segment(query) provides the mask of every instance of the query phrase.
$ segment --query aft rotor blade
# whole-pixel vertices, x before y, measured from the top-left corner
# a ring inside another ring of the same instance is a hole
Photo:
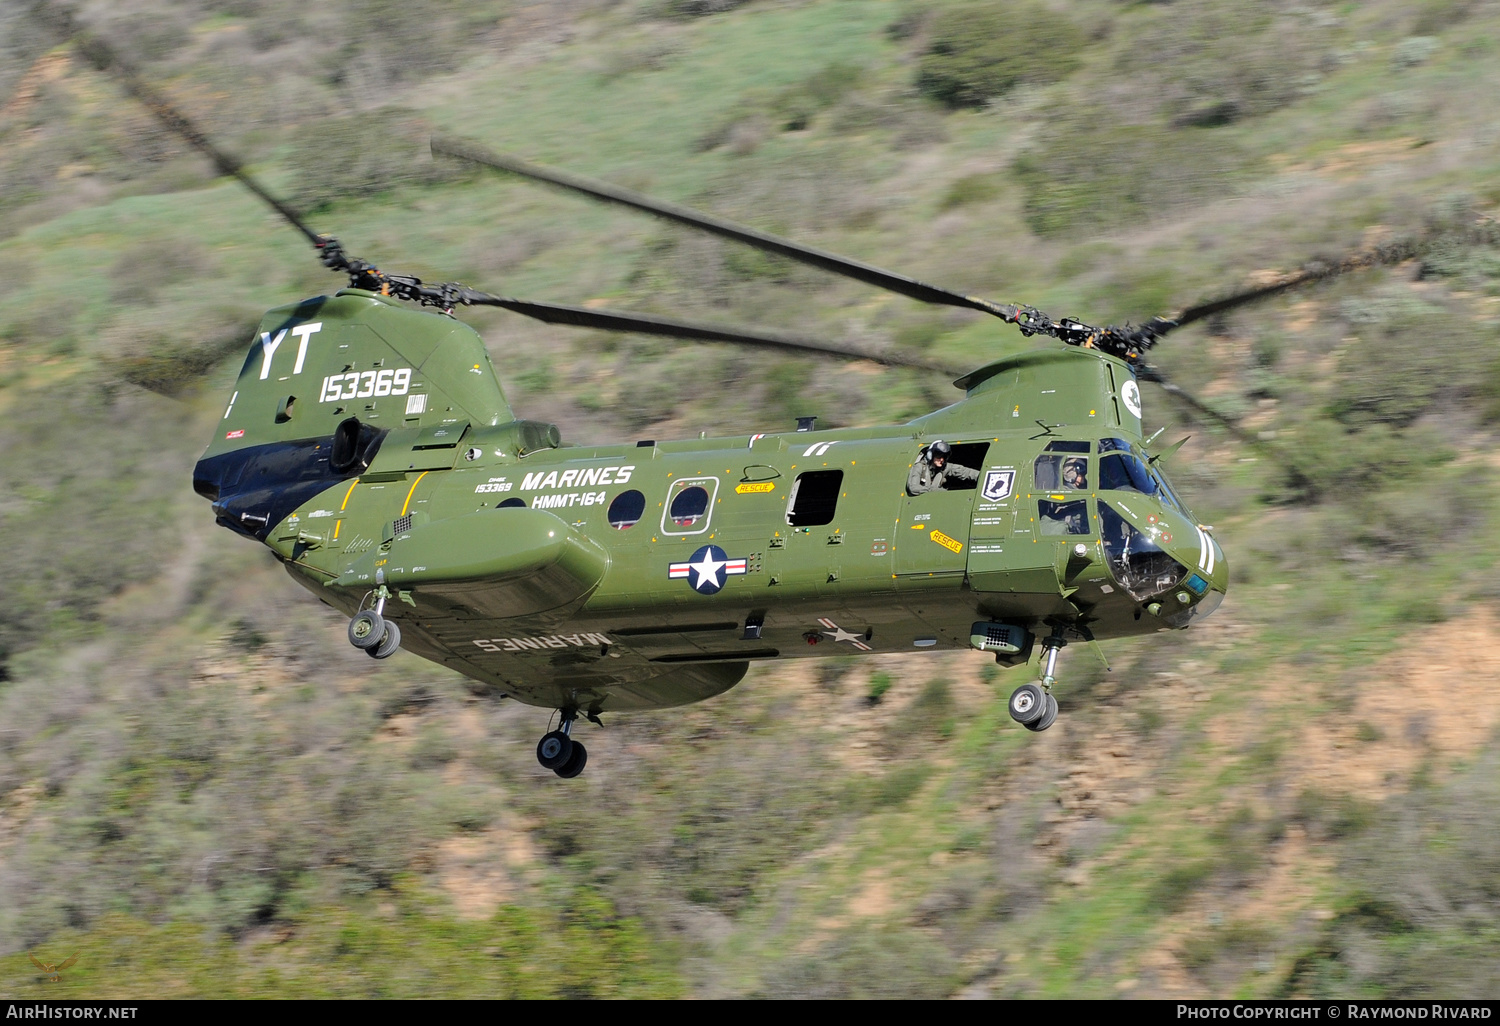
[[[1165,377],[1159,369],[1152,365],[1138,363],[1135,369],[1139,378],[1155,383],[1165,392],[1197,413],[1207,417],[1217,423],[1239,440],[1252,444],[1259,444],[1260,440],[1243,429],[1236,420],[1214,409]]]
[[[211,160],[220,173],[234,177],[316,245],[322,245],[323,239],[308,227],[298,213],[266,190],[247,173],[239,162],[213,145],[191,120],[142,79],[132,65],[96,36],[80,27],[69,12],[50,3],[34,4],[33,12],[38,19],[52,27],[62,38],[69,40],[81,55],[100,71],[114,76],[129,93],[146,107],[169,129]]]
[[[753,328],[699,324],[653,315],[595,309],[542,302],[536,302],[493,296],[465,289],[459,298],[464,304],[499,307],[547,323],[622,332],[632,332],[665,337],[723,342],[783,350],[789,352],[870,361],[884,365],[952,373],[952,369],[931,362],[795,337]]]
[[[1166,378],[1157,367],[1139,362],[1135,367],[1139,378],[1156,384],[1171,397],[1195,412],[1208,418],[1221,426],[1235,439],[1264,453],[1285,470],[1292,485],[1300,491],[1312,496],[1316,490],[1311,480],[1284,451],[1243,428],[1238,421],[1216,410]]]
[[[498,154],[468,142],[435,138],[430,142],[433,153],[458,158],[588,195],[599,200],[620,204],[834,273],[925,302],[978,310],[1014,322],[1017,308],[961,294],[823,250],[801,244],[703,212],[650,197],[605,182],[524,161],[516,157]]]

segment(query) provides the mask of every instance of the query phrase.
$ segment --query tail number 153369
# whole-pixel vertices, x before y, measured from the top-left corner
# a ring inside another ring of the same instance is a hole
[[[384,396],[398,396],[407,394],[411,384],[412,368],[389,369],[358,371],[324,377],[320,401],[325,402]]]

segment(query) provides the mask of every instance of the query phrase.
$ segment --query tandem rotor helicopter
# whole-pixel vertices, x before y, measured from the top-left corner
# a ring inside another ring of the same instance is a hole
[[[716,438],[577,446],[563,443],[556,425],[514,417],[478,333],[452,315],[458,306],[496,306],[552,324],[731,343],[934,370],[932,363],[768,332],[509,298],[386,272],[351,255],[259,185],[104,44],[53,7],[38,13],[169,127],[262,199],[314,245],[325,266],[349,276],[348,288],[267,312],[257,330],[216,432],[193,472],[193,488],[212,504],[217,523],[268,546],[297,582],[349,617],[349,642],[378,660],[403,648],[527,704],[558,711],[562,723],[538,742],[538,762],[565,778],[579,775],[588,755],[572,731],[580,716],[599,724],[601,713],[678,707],[728,691],[755,663],[790,658],[979,648],[1009,667],[1038,656],[1041,679],[1015,688],[1009,714],[1033,732],[1049,728],[1059,712],[1051,691],[1063,646],[1188,627],[1217,609],[1228,589],[1228,563],[1212,528],[1198,523],[1171,484],[1143,429],[1140,380],[1150,381],[1234,431],[1235,424],[1168,383],[1141,357],[1172,330],[1321,278],[1414,255],[1409,243],[1368,252],[1135,326],[1100,328],[954,292],[627,190],[494,154],[467,142],[433,140],[432,152],[620,204],[915,299],[989,313],[1043,343],[961,374],[959,401],[905,424],[817,431],[810,419],[794,429]]]

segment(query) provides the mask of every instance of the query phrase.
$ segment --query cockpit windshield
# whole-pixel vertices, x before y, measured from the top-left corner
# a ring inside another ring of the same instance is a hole
[[[1180,512],[1190,517],[1191,515],[1187,508],[1178,497],[1160,468],[1152,468],[1152,476],[1159,486],[1159,496]]]
[[[1159,491],[1158,485],[1145,463],[1133,454],[1116,452],[1101,457],[1099,464],[1099,488],[1107,490],[1130,490],[1153,496]]]
[[[1122,588],[1137,601],[1145,601],[1166,592],[1182,581],[1187,572],[1186,568],[1161,549],[1150,536],[1137,529],[1101,499],[1098,503],[1101,538],[1110,571]]]

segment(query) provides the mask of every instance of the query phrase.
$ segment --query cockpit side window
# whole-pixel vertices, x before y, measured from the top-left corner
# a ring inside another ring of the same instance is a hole
[[[1064,502],[1043,499],[1038,502],[1038,522],[1039,534],[1043,536],[1072,535],[1090,534],[1089,528],[1086,501],[1082,499]]]
[[[1136,456],[1128,452],[1113,452],[1101,457],[1099,464],[1099,488],[1107,490],[1132,490],[1148,495],[1156,495],[1159,487],[1145,464]]]
[[[1034,462],[1034,490],[1039,491],[1086,490],[1090,487],[1088,458],[1084,456],[1053,455],[1045,453]]]

